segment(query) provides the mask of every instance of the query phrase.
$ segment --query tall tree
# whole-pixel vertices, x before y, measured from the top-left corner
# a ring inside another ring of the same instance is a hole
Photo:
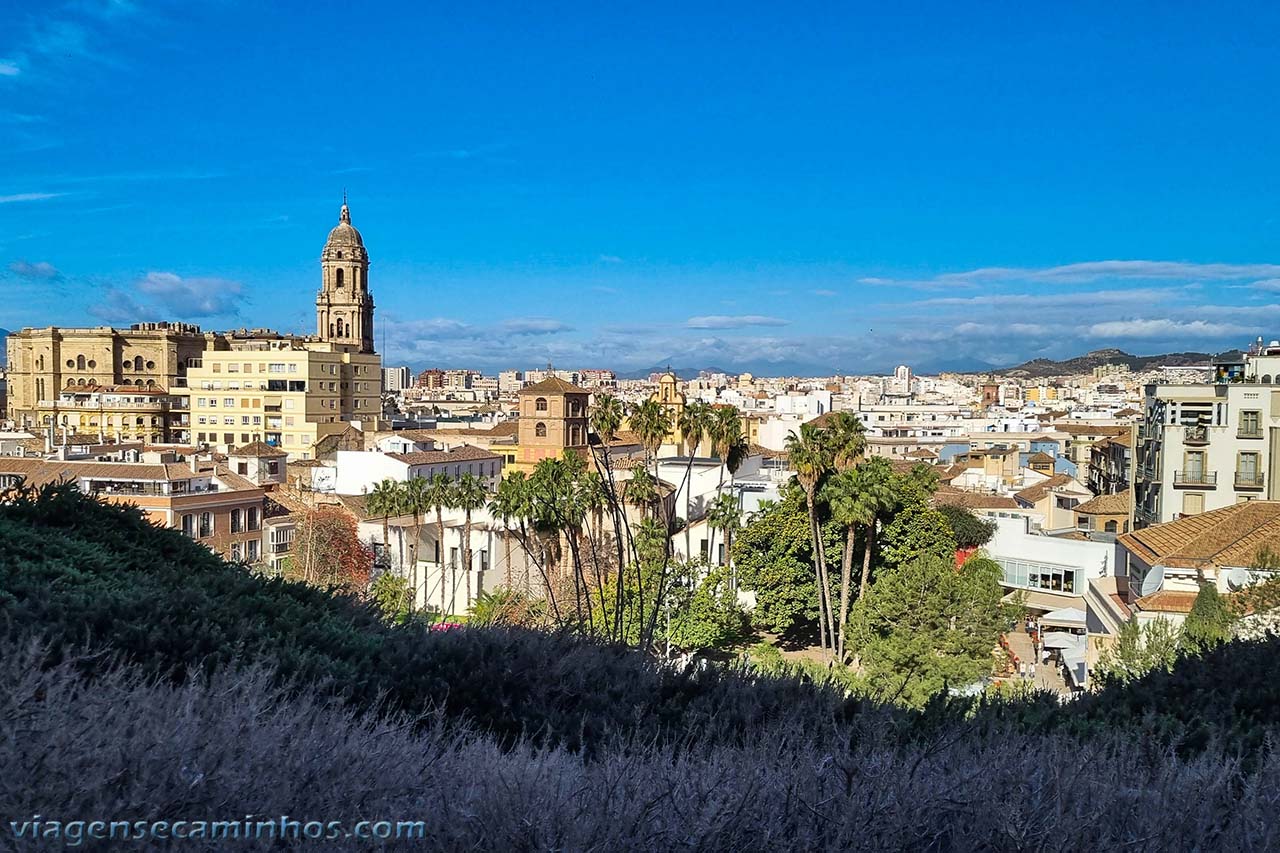
[[[368,493],[366,505],[368,513],[372,516],[381,518],[383,538],[382,545],[389,565],[390,563],[389,518],[398,512],[400,504],[400,485],[397,481],[387,478],[376,484],[372,490]]]
[[[786,440],[786,449],[792,469],[796,472],[796,480],[804,492],[810,525],[815,577],[818,589],[820,644],[824,650],[835,651],[834,621],[830,604],[830,586],[827,579],[825,552],[821,534],[821,526],[817,503],[818,487],[823,477],[830,470],[832,462],[830,449],[820,429],[807,422],[801,425],[798,433],[790,432]]]
[[[711,423],[711,413],[708,405],[699,401],[695,401],[686,405],[681,411],[677,425],[683,439],[686,450],[686,469],[682,483],[686,499],[685,522],[685,560],[692,560],[691,543],[692,489],[692,468],[697,449],[707,436]]]
[[[870,573],[880,521],[897,503],[891,464],[882,457],[872,457],[853,469],[859,506],[858,514],[862,516],[865,528],[863,560],[859,588],[859,597],[865,595],[870,582]]]
[[[863,423],[854,412],[845,410],[831,413],[823,429],[824,437],[830,451],[832,465],[839,471],[850,470],[864,458],[867,443]]]
[[[842,550],[839,607],[837,617],[837,636],[836,651],[837,659],[843,661],[845,657],[846,626],[849,612],[853,558],[857,531],[860,526],[864,532],[862,577],[859,589],[859,598],[865,595],[868,582],[876,529],[879,514],[893,504],[893,497],[889,486],[891,469],[887,461],[880,457],[874,457],[858,465],[838,472],[827,481],[822,489],[822,498],[830,507],[832,518],[844,530],[844,545]]]
[[[414,529],[414,541],[412,566],[410,574],[410,583],[413,594],[412,602],[415,608],[421,582],[418,576],[418,567],[423,558],[421,553],[422,537],[422,528],[425,517],[431,510],[430,499],[430,480],[416,475],[405,482],[403,491],[405,504],[412,514]]]
[[[726,564],[731,565],[732,561],[731,554],[733,533],[741,527],[741,511],[736,497],[733,493],[717,494],[707,513],[708,525],[713,534],[716,529],[722,531],[725,539],[725,548]],[[709,563],[714,553],[714,536],[709,537]]]
[[[487,493],[483,482],[468,470],[453,484],[451,506],[462,510],[464,514],[462,551],[463,559],[463,575],[467,588],[465,603],[470,607],[470,580],[472,569],[472,547],[471,542],[472,520],[472,511],[486,506]]]
[[[435,512],[438,555],[437,566],[440,575],[441,599],[441,618],[443,619],[449,607],[445,605],[445,600],[452,601],[456,596],[456,572],[455,566],[449,565],[449,575],[453,577],[453,590],[450,598],[446,599],[447,586],[446,581],[446,566],[447,554],[444,530],[444,510],[452,506],[452,479],[443,472],[438,472],[429,479],[423,490],[423,500]]]

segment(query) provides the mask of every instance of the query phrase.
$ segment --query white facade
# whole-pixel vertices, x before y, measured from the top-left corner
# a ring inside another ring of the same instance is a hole
[[[340,494],[352,495],[367,494],[381,481],[388,479],[398,482],[406,482],[414,477],[430,478],[441,472],[456,480],[464,473],[470,473],[482,480],[488,490],[494,491],[501,476],[503,460],[499,455],[486,455],[481,458],[469,458],[471,454],[455,454],[444,452],[433,452],[426,455],[440,458],[429,461],[412,461],[414,454],[391,454],[368,451],[338,451],[336,457],[336,475],[335,490]]]
[[[412,387],[414,379],[412,372],[408,366],[383,368],[383,392],[397,392]]]

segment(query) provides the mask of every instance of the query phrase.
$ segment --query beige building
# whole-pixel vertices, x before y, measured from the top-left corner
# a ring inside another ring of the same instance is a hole
[[[555,376],[551,376],[537,383],[525,387],[519,393],[519,421],[514,470],[531,471],[540,460],[559,457],[565,449],[587,448],[589,440],[588,411],[590,392]]]
[[[325,437],[345,431],[351,421],[376,421],[380,415],[381,358],[375,354],[334,351],[332,345],[285,340],[245,343],[244,348],[208,353],[189,367],[190,442],[228,447],[259,441],[285,451],[292,458],[313,459],[314,445]]]
[[[108,327],[80,328],[25,328],[7,337],[8,391],[6,417],[19,427],[36,430],[61,421],[62,409],[69,408],[68,415],[77,415],[84,406],[61,406],[64,391],[79,395],[78,402],[88,402],[84,396],[100,388],[115,391],[138,389],[153,393],[184,387],[189,361],[200,358],[206,350],[227,347],[226,336],[202,332],[198,326],[182,323],[139,323],[122,330]],[[166,411],[159,431],[166,433],[173,424]],[[129,415],[151,417],[150,408],[146,412],[120,411]]]

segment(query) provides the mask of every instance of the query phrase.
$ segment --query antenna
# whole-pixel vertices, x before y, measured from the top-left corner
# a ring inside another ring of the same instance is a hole
[[[1162,588],[1165,576],[1165,567],[1162,565],[1154,565],[1146,574],[1143,578],[1140,588],[1140,595],[1145,596],[1150,595],[1158,591]]]

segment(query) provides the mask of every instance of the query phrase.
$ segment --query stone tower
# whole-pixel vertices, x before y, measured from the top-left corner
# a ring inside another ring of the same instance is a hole
[[[317,298],[317,334],[319,338],[345,350],[366,353],[374,353],[374,302],[368,288],[367,274],[369,265],[368,256],[359,231],[351,225],[350,215],[344,194],[339,223],[330,232],[322,253],[322,285]]]

